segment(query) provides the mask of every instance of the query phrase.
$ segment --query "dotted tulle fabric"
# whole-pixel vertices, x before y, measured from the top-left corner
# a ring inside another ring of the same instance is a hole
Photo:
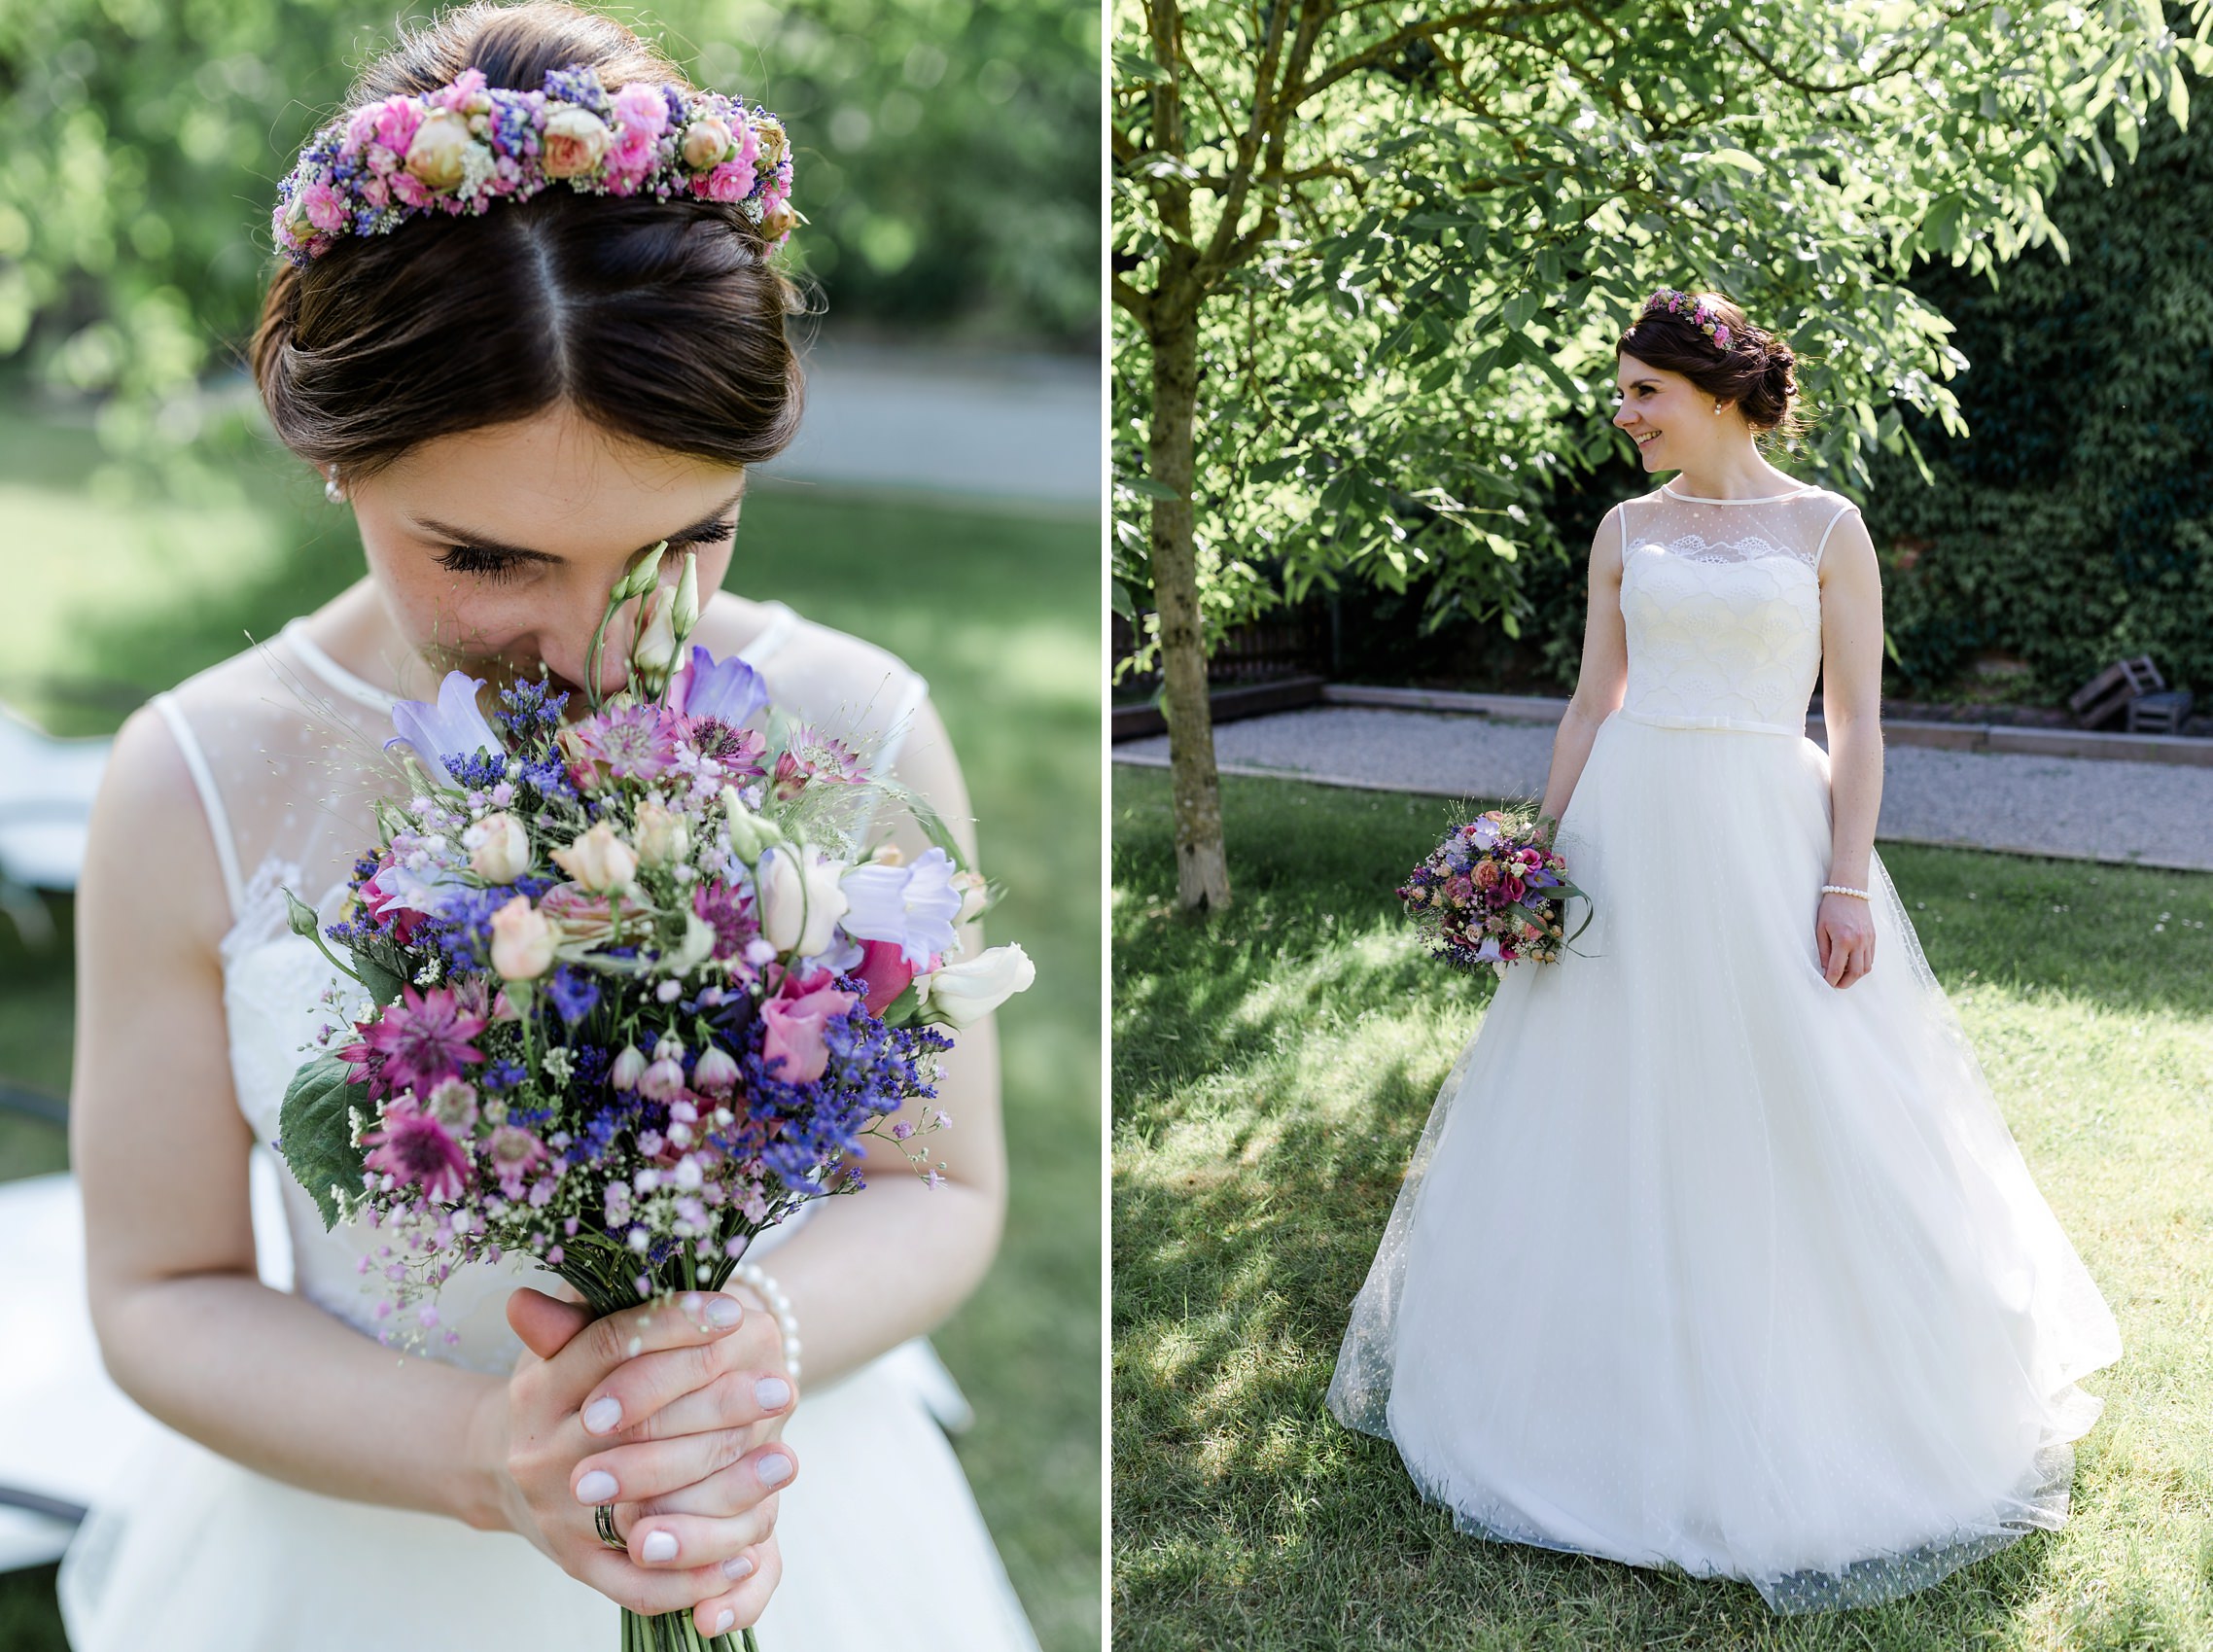
[[[1562,963],[1513,967],[1438,1092],[1344,1337],[1327,1402],[1344,1425],[1391,1440],[1419,1490],[1477,1536],[1750,1582],[1778,1613],[1863,1605],[1914,1592],[2067,1514],[2074,1452],[2103,1404],[2077,1382],[2122,1354],[2116,1320],[2035,1184],[1879,854],[1869,865],[1876,964],[1849,989],[1831,988],[1820,973],[1814,921],[1830,855],[1829,756],[1803,733],[1820,660],[1820,556],[1848,502],[1817,488],[1780,500],[1705,504],[1657,492],[1626,506],[1623,605],[1631,655],[1624,706],[1603,722],[1561,824],[1558,844],[1597,916]]]

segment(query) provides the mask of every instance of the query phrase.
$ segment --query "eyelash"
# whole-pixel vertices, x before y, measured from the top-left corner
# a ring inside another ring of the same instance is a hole
[[[467,545],[455,545],[448,547],[435,559],[447,572],[484,579],[496,583],[505,582],[516,577],[528,559],[507,555]],[[694,549],[730,541],[734,534],[734,521],[727,521],[670,540],[670,550]]]

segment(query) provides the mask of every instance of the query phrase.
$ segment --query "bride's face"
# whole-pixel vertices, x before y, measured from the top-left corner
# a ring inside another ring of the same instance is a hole
[[[1624,353],[1617,366],[1617,393],[1621,402],[1612,421],[1636,442],[1646,472],[1686,469],[1710,447],[1726,420],[1712,416],[1712,399],[1680,373],[1653,367]]]
[[[666,539],[661,580],[673,584],[685,549],[696,551],[701,593],[719,589],[728,566],[744,473],[616,436],[562,406],[525,421],[431,439],[349,489],[371,574],[391,620],[410,647],[440,670],[463,663],[498,682],[546,669],[570,687],[581,686],[590,640],[613,587],[646,549]],[[610,626],[601,675],[603,692],[622,685],[634,603]]]

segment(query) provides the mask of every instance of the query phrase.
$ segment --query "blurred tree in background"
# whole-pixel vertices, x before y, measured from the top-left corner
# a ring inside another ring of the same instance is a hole
[[[109,435],[186,434],[193,413],[173,394],[230,363],[251,326],[270,254],[267,217],[275,183],[364,62],[391,42],[394,15],[361,0],[17,0],[0,18],[0,374],[107,398]],[[797,146],[796,201],[812,223],[790,245],[799,265],[824,285],[833,325],[949,331],[1002,341],[1088,348],[1098,340],[1099,9],[1081,0],[677,0],[653,12],[602,8],[659,43],[701,83],[757,100],[785,117]]]

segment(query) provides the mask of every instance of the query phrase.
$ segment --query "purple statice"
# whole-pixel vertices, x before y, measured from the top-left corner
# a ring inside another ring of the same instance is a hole
[[[511,1061],[501,1059],[490,1062],[478,1074],[477,1081],[482,1089],[496,1093],[510,1091],[523,1083],[529,1075],[520,1065]]]
[[[452,754],[441,755],[440,761],[457,786],[469,791],[489,791],[508,778],[509,757],[503,753],[482,753],[470,755]]]
[[[588,110],[604,122],[612,123],[614,119],[613,107],[595,70],[584,65],[547,71],[543,84],[545,98],[575,105]]]
[[[545,991],[566,1025],[573,1027],[593,1009],[599,1002],[600,988],[590,973],[572,965],[565,964],[558,967],[544,984]]]
[[[492,714],[492,721],[505,734],[512,751],[542,755],[550,750],[570,695],[566,691],[554,692],[544,680],[521,680],[501,691],[501,708]]]

